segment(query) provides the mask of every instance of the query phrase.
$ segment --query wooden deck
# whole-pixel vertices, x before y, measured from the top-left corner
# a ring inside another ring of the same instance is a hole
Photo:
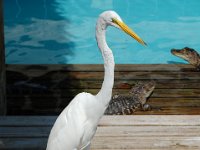
[[[200,149],[200,115],[137,115],[135,116],[104,116],[100,122],[98,127],[97,132],[92,142],[91,150],[117,150],[121,149],[132,150],[198,150]],[[53,123],[56,117],[50,116],[21,116],[21,117],[8,116],[6,117],[0,117],[0,149],[7,150],[45,150],[46,145],[48,136]]]
[[[102,83],[104,74],[103,69],[103,65],[7,65],[7,95],[8,115],[55,115],[59,114],[75,95],[80,92],[85,91],[95,94],[99,91]],[[168,114],[179,115],[200,115],[200,74],[192,65],[170,64],[163,65],[157,64],[159,65],[116,65],[115,72],[115,81],[113,93],[127,93],[131,87],[126,85],[126,83],[133,84],[138,81],[151,80],[155,80],[157,84],[155,89],[148,101],[149,104],[153,106],[153,110],[145,112],[143,111],[138,111],[134,114],[147,115],[153,114],[154,115]]]

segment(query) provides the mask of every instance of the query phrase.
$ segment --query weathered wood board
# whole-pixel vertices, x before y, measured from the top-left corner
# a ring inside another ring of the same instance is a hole
[[[27,114],[38,115],[52,115],[59,114],[67,105],[76,94],[84,91],[96,94],[99,90],[103,81],[104,70],[102,65],[7,65],[7,90],[8,110],[8,114],[13,115],[23,115]],[[187,114],[189,115],[200,114],[200,73],[193,66],[185,64],[170,64],[134,65],[116,65],[115,70],[115,82],[113,92],[113,94],[118,93],[127,93],[131,87],[127,83],[134,85],[136,82],[141,81],[154,80],[156,83],[156,87],[153,93],[148,100],[148,103],[153,107],[152,111],[138,111],[134,114],[156,114],[154,115],[162,114],[168,114],[179,115]]]
[[[101,119],[91,146],[91,150],[117,150],[121,149],[136,150],[144,150],[150,149],[155,150],[170,150],[174,149],[179,150],[192,150],[190,149],[199,150],[200,148],[200,115],[136,115],[134,116],[105,116]],[[0,149],[8,150],[9,149],[21,150],[22,149],[26,150],[34,149],[41,150],[45,150],[46,145],[48,136],[52,126],[57,116],[21,116],[15,117],[9,116],[7,117],[0,117]]]

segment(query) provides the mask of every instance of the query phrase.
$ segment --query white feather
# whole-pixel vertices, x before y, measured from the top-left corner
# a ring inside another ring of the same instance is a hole
[[[99,111],[103,109],[104,109],[102,104],[97,100],[95,96],[89,93],[79,93],[71,102],[62,112],[57,119],[51,131],[48,142],[47,146],[47,150],[62,150],[66,149],[73,150],[74,148],[78,148],[80,149],[89,143],[91,139],[94,135],[100,118],[102,114],[96,114],[102,111]],[[93,107],[98,105],[98,108]],[[100,117],[95,117],[98,116]]]

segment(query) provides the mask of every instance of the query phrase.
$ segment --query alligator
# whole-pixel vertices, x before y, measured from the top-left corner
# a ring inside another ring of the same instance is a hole
[[[172,54],[185,60],[188,61],[191,65],[196,66],[194,67],[198,70],[200,70],[200,56],[197,51],[191,48],[185,47],[186,48],[178,49],[172,49],[171,52]]]
[[[155,82],[153,81],[149,81],[147,82],[139,82],[134,85],[131,89],[128,94],[117,94],[113,96],[104,114],[107,115],[130,115],[134,113],[135,111],[140,110],[146,111],[151,110],[151,106],[148,104],[146,104],[146,101],[153,91],[155,87]]]

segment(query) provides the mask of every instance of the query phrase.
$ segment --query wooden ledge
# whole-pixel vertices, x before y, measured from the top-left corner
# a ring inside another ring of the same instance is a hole
[[[91,146],[91,150],[118,150],[122,149],[133,150],[144,150],[148,149],[157,150],[170,150],[174,149],[179,150],[200,150],[200,115],[141,115],[139,116],[103,116],[100,122],[96,133]],[[24,149],[31,149],[44,150],[46,146],[48,136],[52,126],[57,116],[8,116],[6,117],[0,117],[0,149],[13,149],[17,150]]]

